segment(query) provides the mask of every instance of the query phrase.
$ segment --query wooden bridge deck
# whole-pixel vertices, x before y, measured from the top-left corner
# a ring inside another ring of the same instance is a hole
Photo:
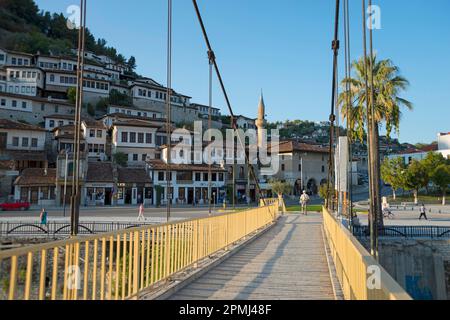
[[[320,214],[306,215],[290,215],[282,217],[276,226],[234,255],[173,295],[170,299],[177,300],[207,299],[222,300],[275,300],[279,299],[286,300],[292,299],[299,300],[326,300],[335,299],[332,286],[322,235],[322,218]]]

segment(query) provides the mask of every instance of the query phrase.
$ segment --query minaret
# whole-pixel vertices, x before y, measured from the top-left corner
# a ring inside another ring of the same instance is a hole
[[[265,106],[262,91],[261,94],[258,109],[258,116],[256,122],[258,142],[258,147],[262,147],[264,143],[264,139],[263,130],[266,124],[265,117]]]

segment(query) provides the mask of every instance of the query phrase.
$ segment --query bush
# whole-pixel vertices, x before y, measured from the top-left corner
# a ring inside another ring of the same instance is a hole
[[[114,154],[113,157],[115,163],[121,166],[126,166],[128,161],[128,155],[124,153],[120,152],[118,152]]]

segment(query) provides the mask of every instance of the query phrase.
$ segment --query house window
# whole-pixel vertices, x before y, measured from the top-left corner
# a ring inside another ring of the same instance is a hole
[[[64,126],[64,121],[63,120],[59,120],[58,122],[58,126],[60,127]]]
[[[208,173],[203,173],[203,181],[208,181],[209,180],[208,177]]]
[[[50,120],[49,123],[49,127],[52,128],[55,126],[55,121],[54,120]]]
[[[95,137],[95,130],[91,129],[89,133],[90,138],[91,137]]]
[[[323,174],[325,171],[325,166],[324,167],[323,165],[321,170]]]
[[[195,181],[201,181],[201,174],[199,173],[195,173]]]
[[[29,143],[29,139],[27,137],[23,137],[22,140],[22,147],[28,147]]]
[[[281,170],[284,171],[285,171],[285,164],[282,164],[281,166]]]
[[[224,181],[224,174],[223,173],[219,173],[218,177],[219,175],[219,181]]]
[[[138,143],[144,143],[144,133],[138,133]]]
[[[17,59],[16,58],[12,58],[11,61],[12,64],[15,65],[17,64]]]
[[[165,180],[164,173],[165,172],[158,172],[158,180],[160,181],[164,181]]]
[[[213,181],[217,181],[217,173],[212,173],[212,177],[211,180]]]
[[[12,143],[14,147],[18,147],[19,145],[19,138],[17,137],[13,137],[12,142]]]
[[[38,144],[38,139],[36,138],[32,138],[31,143],[31,147],[36,148]]]
[[[302,171],[302,167],[300,163],[298,166],[298,171],[302,172],[300,171]]]
[[[130,143],[136,143],[136,134],[135,132],[131,132],[130,135]]]
[[[128,132],[122,132],[122,142],[128,142]]]
[[[150,133],[146,133],[146,142],[147,144],[151,144],[152,142],[152,134]]]
[[[147,155],[148,154],[142,154],[142,161],[146,161]]]
[[[102,138],[102,130],[97,130],[97,138]]]
[[[16,100],[12,100],[12,107],[17,107],[17,101]]]
[[[1,99],[1,106],[6,106],[6,99]]]
[[[59,106],[56,105],[55,108],[55,113],[58,113],[59,111]]]
[[[138,161],[138,154],[133,154],[133,161]]]
[[[41,106],[41,111],[44,111],[45,107],[45,104],[42,103]]]

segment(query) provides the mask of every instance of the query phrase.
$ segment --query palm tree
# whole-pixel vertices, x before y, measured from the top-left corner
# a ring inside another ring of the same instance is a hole
[[[347,119],[349,137],[353,140],[359,139],[362,142],[364,138],[366,123],[371,122],[375,125],[371,128],[373,140],[373,159],[379,159],[379,125],[384,122],[386,129],[388,139],[394,129],[398,135],[402,106],[412,111],[412,103],[398,95],[409,86],[409,81],[400,75],[399,68],[392,63],[389,59],[377,61],[376,55],[372,57],[362,58],[352,63],[352,67],[354,71],[354,77],[345,78],[341,83],[343,91],[338,98],[338,102],[341,108],[341,115],[343,120]],[[375,219],[378,225],[383,226],[383,216],[381,212],[380,189],[378,184],[373,191],[376,199],[375,208]],[[379,182],[380,175],[379,164],[374,162],[372,172],[374,179]],[[373,96],[373,119],[367,119],[368,114],[367,105],[372,105],[371,100]],[[373,88],[370,87],[370,83],[369,79],[373,79]]]
[[[398,135],[401,115],[401,107],[405,107],[411,111],[413,107],[411,102],[399,96],[402,91],[406,90],[409,85],[409,81],[400,75],[399,68],[392,63],[389,59],[377,61],[376,56],[373,56],[371,63],[373,70],[374,88],[373,92],[374,96],[374,111],[376,124],[385,123],[387,134],[390,138],[393,128]],[[352,67],[355,72],[354,77],[346,78],[342,80],[341,85],[344,91],[339,95],[338,102],[341,108],[341,115],[343,120],[348,119],[349,128],[352,138],[356,138],[362,141],[365,133],[365,125],[367,121],[366,99],[370,96],[370,86],[367,93],[365,84],[366,74],[366,69],[363,57],[352,63]],[[370,79],[370,69],[367,73],[367,79]],[[368,57],[368,65],[370,65],[370,57]]]

